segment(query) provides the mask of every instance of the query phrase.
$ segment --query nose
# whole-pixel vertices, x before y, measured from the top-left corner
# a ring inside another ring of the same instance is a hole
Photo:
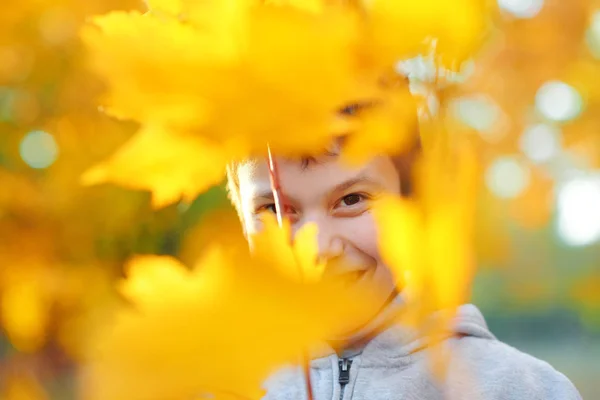
[[[341,238],[337,237],[333,237],[319,234],[318,243],[318,261],[324,261],[331,260],[342,256],[344,252],[344,244]]]

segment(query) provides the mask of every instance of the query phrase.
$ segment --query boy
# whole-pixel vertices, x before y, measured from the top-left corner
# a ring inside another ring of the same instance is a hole
[[[451,349],[451,356],[444,382],[440,382],[433,377],[425,349],[426,342],[412,331],[392,322],[392,317],[402,306],[401,296],[397,294],[392,275],[381,259],[378,249],[375,221],[369,211],[368,200],[384,192],[410,196],[410,168],[418,146],[406,155],[397,157],[376,157],[358,169],[348,169],[338,160],[339,146],[325,154],[300,161],[277,159],[280,184],[286,200],[284,210],[292,225],[293,232],[309,221],[317,224],[320,257],[331,260],[341,259],[346,270],[326,272],[348,276],[357,285],[378,285],[381,311],[374,319],[356,330],[350,337],[330,341],[326,351],[316,356],[311,363],[312,392],[315,400],[392,400],[396,399],[565,400],[580,399],[580,395],[568,379],[547,364],[498,341],[489,331],[479,310],[473,304],[460,307],[453,330],[440,345]],[[245,232],[251,234],[260,228],[259,214],[265,211],[275,211],[267,160],[251,160],[229,167],[228,182],[231,198],[238,212]],[[267,400],[295,400],[308,399],[301,368],[291,368],[278,373],[266,381]]]

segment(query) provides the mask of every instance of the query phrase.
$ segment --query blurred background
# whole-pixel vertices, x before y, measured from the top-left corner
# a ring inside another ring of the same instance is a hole
[[[441,118],[454,130],[475,134],[485,164],[484,183],[477,212],[477,248],[479,267],[472,301],[481,307],[493,332],[504,341],[551,363],[573,381],[585,399],[600,398],[600,139],[600,2],[589,0],[499,0],[495,26],[483,50],[452,79],[461,84],[432,89],[431,65],[420,57],[397,65],[411,76],[414,92],[426,99],[429,117]],[[135,132],[136,125],[115,121],[98,112],[97,99],[103,87],[85,71],[85,58],[76,33],[86,17],[112,10],[145,9],[139,0],[4,0],[0,18],[0,400],[77,399],[75,373],[83,340],[116,300],[113,283],[123,275],[123,262],[133,254],[173,254],[190,263],[201,250],[207,219],[233,218],[223,187],[215,187],[190,204],[180,203],[153,211],[148,193],[131,191],[111,185],[81,187],[80,173],[112,152]]]

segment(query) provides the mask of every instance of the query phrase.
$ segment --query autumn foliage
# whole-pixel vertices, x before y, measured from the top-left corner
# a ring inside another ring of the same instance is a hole
[[[572,49],[583,33],[573,29],[558,36],[560,7],[540,16],[533,34],[517,21],[500,22],[497,7],[487,0],[358,1],[302,0],[152,0],[141,2],[49,1],[10,1],[0,16],[0,126],[7,134],[0,138],[0,297],[0,325],[11,350],[0,349],[0,399],[49,399],[44,380],[76,376],[79,396],[90,400],[183,399],[199,396],[221,399],[259,399],[263,380],[283,364],[306,362],[306,356],[317,344],[369,318],[374,313],[368,291],[358,292],[324,276],[324,265],[317,262],[314,226],[308,225],[290,241],[290,225],[266,216],[265,229],[254,236],[251,252],[230,210],[211,216],[203,211],[220,207],[226,199],[220,190],[228,163],[275,154],[292,158],[319,153],[341,135],[345,140],[341,159],[354,166],[380,154],[403,154],[419,139],[423,149],[414,169],[415,189],[413,198],[384,197],[372,205],[378,223],[380,249],[407,301],[406,311],[397,320],[418,329],[432,311],[451,310],[470,300],[477,265],[507,262],[516,253],[508,238],[512,220],[525,231],[549,226],[553,213],[548,199],[561,181],[554,173],[572,158],[593,169],[599,164],[597,61]],[[550,121],[564,131],[566,153],[559,166],[530,162],[529,187],[503,204],[481,188],[492,178],[483,169],[499,155],[518,149],[517,133],[534,123],[551,124],[530,110],[537,88],[548,79],[563,79],[582,92],[588,108],[577,121]],[[568,280],[554,283],[591,322],[598,311],[598,277],[573,273]],[[59,148],[56,164],[33,171],[23,160],[23,135],[36,130],[51,132]],[[512,287],[523,299],[551,297],[539,278],[550,274],[533,266]],[[477,91],[496,101],[500,110],[467,111],[489,119],[460,121],[468,104],[457,100]],[[356,102],[370,105],[351,117],[338,111]],[[426,71],[404,73],[405,60],[418,60]],[[585,21],[593,7],[586,5],[572,18]],[[448,320],[426,332],[433,335]]]

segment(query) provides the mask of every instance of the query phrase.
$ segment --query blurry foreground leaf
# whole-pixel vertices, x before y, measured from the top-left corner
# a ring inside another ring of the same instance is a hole
[[[26,373],[8,373],[0,391],[0,398],[3,400],[47,400],[48,397],[39,381],[32,376]]]
[[[308,282],[290,274],[287,257],[270,257],[276,242],[268,246],[263,234],[287,247],[288,232],[269,225],[264,232],[258,234],[253,258],[248,252],[246,243],[224,247],[214,243],[193,269],[189,270],[170,257],[140,257],[131,261],[129,278],[122,284],[123,292],[133,303],[134,307],[122,310],[114,324],[100,333],[91,353],[88,375],[85,379],[87,398],[119,400],[185,399],[205,393],[230,395],[248,399],[258,399],[263,395],[260,386],[264,379],[282,364],[298,362],[303,350],[346,331],[368,319],[375,310],[369,303],[369,293],[344,288],[342,283],[319,281]]]
[[[108,160],[87,171],[83,178],[83,183],[92,184],[107,181],[115,182],[134,189],[152,189],[152,200],[154,205],[158,207],[166,205],[178,200],[183,196],[187,201],[191,201],[201,192],[223,180],[226,160],[221,148],[215,147],[198,137],[190,136],[183,136],[175,137],[159,127],[147,127],[135,135],[131,140],[122,147]]]
[[[276,155],[302,156],[322,152],[338,134],[334,117],[341,108],[358,101],[378,101],[382,106],[362,115],[349,136],[345,159],[357,164],[376,154],[401,153],[414,131],[415,104],[405,85],[401,93],[390,92],[381,82],[399,60],[430,52],[431,40],[436,42],[436,60],[455,66],[473,52],[486,26],[484,0],[461,0],[460,5],[438,0],[429,0],[422,4],[407,1],[379,0],[367,4],[310,0],[283,1],[229,0],[217,1],[157,0],[148,2],[151,10],[148,14],[116,12],[95,17],[81,34],[90,52],[92,69],[107,82],[108,92],[103,101],[107,111],[114,116],[139,122],[143,127],[134,151],[131,142],[128,150],[120,153],[110,169],[105,165],[87,175],[87,183],[111,181],[130,187],[153,191],[158,206],[175,201],[182,195],[188,198],[215,184],[227,161],[264,156],[267,144]],[[124,164],[139,165],[137,158],[146,160],[140,166],[146,169],[156,164],[166,176],[176,176],[173,180],[159,179],[157,171],[138,175]],[[156,141],[152,151],[139,144],[158,127],[164,131],[164,140]],[[197,157],[190,168],[186,161],[192,153]],[[180,163],[173,162],[176,152],[184,154]],[[404,27],[402,36],[396,33],[399,26]],[[168,141],[182,144],[166,145]]]
[[[408,303],[407,311],[400,316],[401,323],[414,326],[428,336],[431,343],[445,338],[457,307],[468,302],[475,266],[473,251],[473,237],[477,174],[476,160],[471,148],[459,144],[455,154],[437,141],[436,146],[425,150],[417,176],[417,199],[407,199],[395,197],[386,197],[379,200],[374,210],[379,229],[379,240],[382,256],[387,264],[392,269]],[[444,346],[436,345],[431,347],[431,368],[435,376],[442,379],[447,371],[449,355]],[[427,320],[435,312],[440,317],[432,324]]]
[[[489,22],[489,5],[492,3],[487,0],[464,0],[452,1],[440,0],[410,1],[388,0],[363,1],[368,14],[369,44],[368,48],[374,59],[386,66],[392,65],[399,60],[417,56],[433,50],[433,54],[440,63],[450,69],[457,70],[461,63],[473,54],[484,38]],[[398,34],[398,27],[402,27],[402,34]]]
[[[37,350],[45,343],[47,326],[50,318],[49,312],[50,304],[44,289],[37,280],[23,280],[20,282],[16,282],[8,286],[1,295],[1,306],[2,323],[11,342],[20,350],[26,352],[33,352]]]
[[[404,289],[417,314],[417,323],[436,310],[453,310],[468,300],[475,266],[472,251],[474,206],[476,197],[477,168],[475,159],[471,149],[463,147],[451,158],[438,147],[426,152],[419,166],[417,200],[388,197],[381,199],[376,205],[375,211],[380,231],[380,244],[383,257],[395,273],[400,287]],[[455,162],[449,164],[450,158]]]

